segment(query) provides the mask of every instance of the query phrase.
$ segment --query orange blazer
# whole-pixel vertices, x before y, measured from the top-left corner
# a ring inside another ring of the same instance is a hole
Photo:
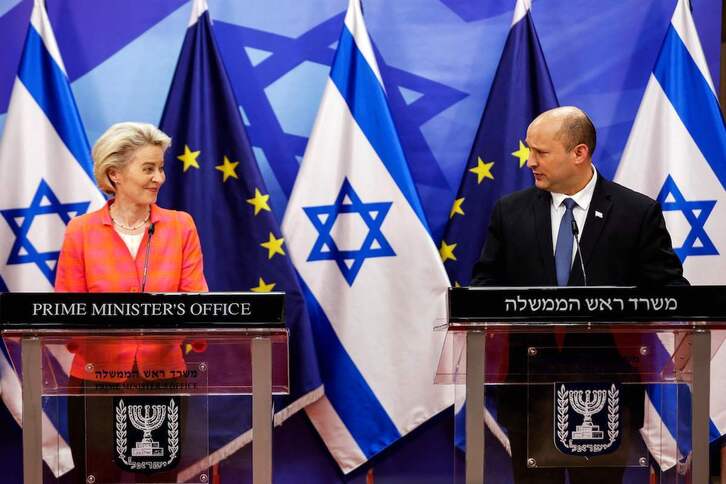
[[[58,263],[55,285],[56,292],[140,292],[143,278],[144,264],[149,237],[148,232],[144,235],[135,259],[114,228],[109,211],[112,199],[100,210],[74,218],[68,224]],[[145,292],[206,292],[208,288],[203,272],[203,261],[199,237],[191,216],[185,212],[163,209],[154,204],[151,208],[150,219],[155,229],[151,240]],[[85,370],[87,363],[94,363],[94,369],[107,369],[125,373],[133,369],[134,361],[142,378],[145,370],[186,370],[181,348],[182,339],[171,343],[101,343],[85,344],[81,339],[73,343],[75,356],[71,370],[71,376],[88,380],[97,380],[94,370]],[[102,381],[115,382],[125,381],[127,377],[115,376]],[[109,355],[113,355],[113,368],[108,367]]]

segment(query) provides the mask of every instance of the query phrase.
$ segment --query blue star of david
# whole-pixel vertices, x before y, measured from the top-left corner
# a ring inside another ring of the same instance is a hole
[[[248,131],[252,143],[264,153],[283,192],[287,197],[291,193],[299,165],[299,159],[304,153],[308,138],[284,132],[268,96],[267,88],[307,62],[331,66],[345,13],[345,11],[324,21],[296,38],[218,21],[215,22],[215,31],[222,49],[234,46],[234,52],[225,57],[230,78],[246,80],[233,85],[238,101],[247,115]],[[385,83],[388,100],[405,152],[416,154],[417,161],[410,166],[415,183],[438,188],[448,189],[439,164],[423,134],[423,125],[467,96],[464,92],[418,75],[388,65],[375,49],[380,72]],[[239,46],[261,50],[271,54],[255,65],[246,51],[239,52]],[[398,87],[414,91],[423,95],[411,103],[407,103]]]
[[[396,256],[396,254],[381,231],[381,226],[393,202],[385,202],[363,203],[346,177],[333,205],[306,207],[302,208],[318,232],[318,237],[307,260],[314,261],[331,260],[335,261],[347,282],[352,286],[365,260],[371,258]],[[339,215],[355,213],[359,215],[368,228],[368,232],[360,248],[355,250],[340,250],[333,238],[331,231]]]
[[[31,263],[37,266],[52,286],[55,280],[56,264],[60,251],[39,252],[28,237],[29,232],[35,217],[48,214],[57,214],[66,226],[73,216],[84,214],[88,209],[91,201],[71,203],[61,203],[46,181],[42,178],[29,207],[0,210],[0,212],[16,237],[7,260],[7,265],[18,264],[26,264]]]
[[[685,199],[672,177],[669,175],[660,191],[657,200],[661,205],[664,212],[669,211],[679,211],[683,213],[691,228],[682,246],[673,249],[683,263],[688,256],[720,255],[718,251],[703,227],[716,204],[716,200],[689,201]],[[700,246],[694,245],[700,240]],[[673,200],[667,201],[670,196]]]

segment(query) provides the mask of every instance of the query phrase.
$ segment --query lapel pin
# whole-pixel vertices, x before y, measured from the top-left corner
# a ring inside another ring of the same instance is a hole
[[[603,216],[603,213],[599,211],[595,210],[595,217],[597,218],[601,218],[602,220]]]

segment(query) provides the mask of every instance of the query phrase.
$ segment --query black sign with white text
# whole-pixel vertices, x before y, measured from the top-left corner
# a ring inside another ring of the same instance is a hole
[[[19,328],[31,326],[35,328],[86,328],[93,327],[104,328],[122,325],[127,328],[141,327],[146,328],[170,328],[194,325],[200,327],[284,327],[284,293],[218,293],[188,294],[76,293],[0,293],[0,323],[4,329]]]
[[[601,321],[605,322],[630,321],[666,321],[699,320],[726,321],[726,286],[683,286],[651,288],[615,287],[503,288],[453,288],[449,290],[449,323],[512,321]]]

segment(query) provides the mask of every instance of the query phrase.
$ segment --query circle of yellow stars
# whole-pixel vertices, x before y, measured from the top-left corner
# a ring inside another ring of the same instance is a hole
[[[284,239],[282,236],[278,237],[270,231],[267,240],[262,242],[258,245],[267,251],[267,256],[268,260],[272,259],[275,255],[287,256],[283,247]],[[195,151],[185,144],[183,153],[176,157],[182,162],[182,170],[185,174],[192,168],[200,170],[200,150]],[[254,217],[264,211],[272,212],[269,203],[270,195],[262,193],[257,186],[253,197],[246,200],[247,203],[252,206]],[[222,164],[213,167],[220,172],[222,176],[222,183],[226,183],[230,178],[239,180],[236,170],[240,161],[231,161],[227,156],[223,156]],[[250,291],[259,293],[270,292],[275,288],[276,283],[271,281],[267,282],[260,275],[257,286],[250,288]]]

